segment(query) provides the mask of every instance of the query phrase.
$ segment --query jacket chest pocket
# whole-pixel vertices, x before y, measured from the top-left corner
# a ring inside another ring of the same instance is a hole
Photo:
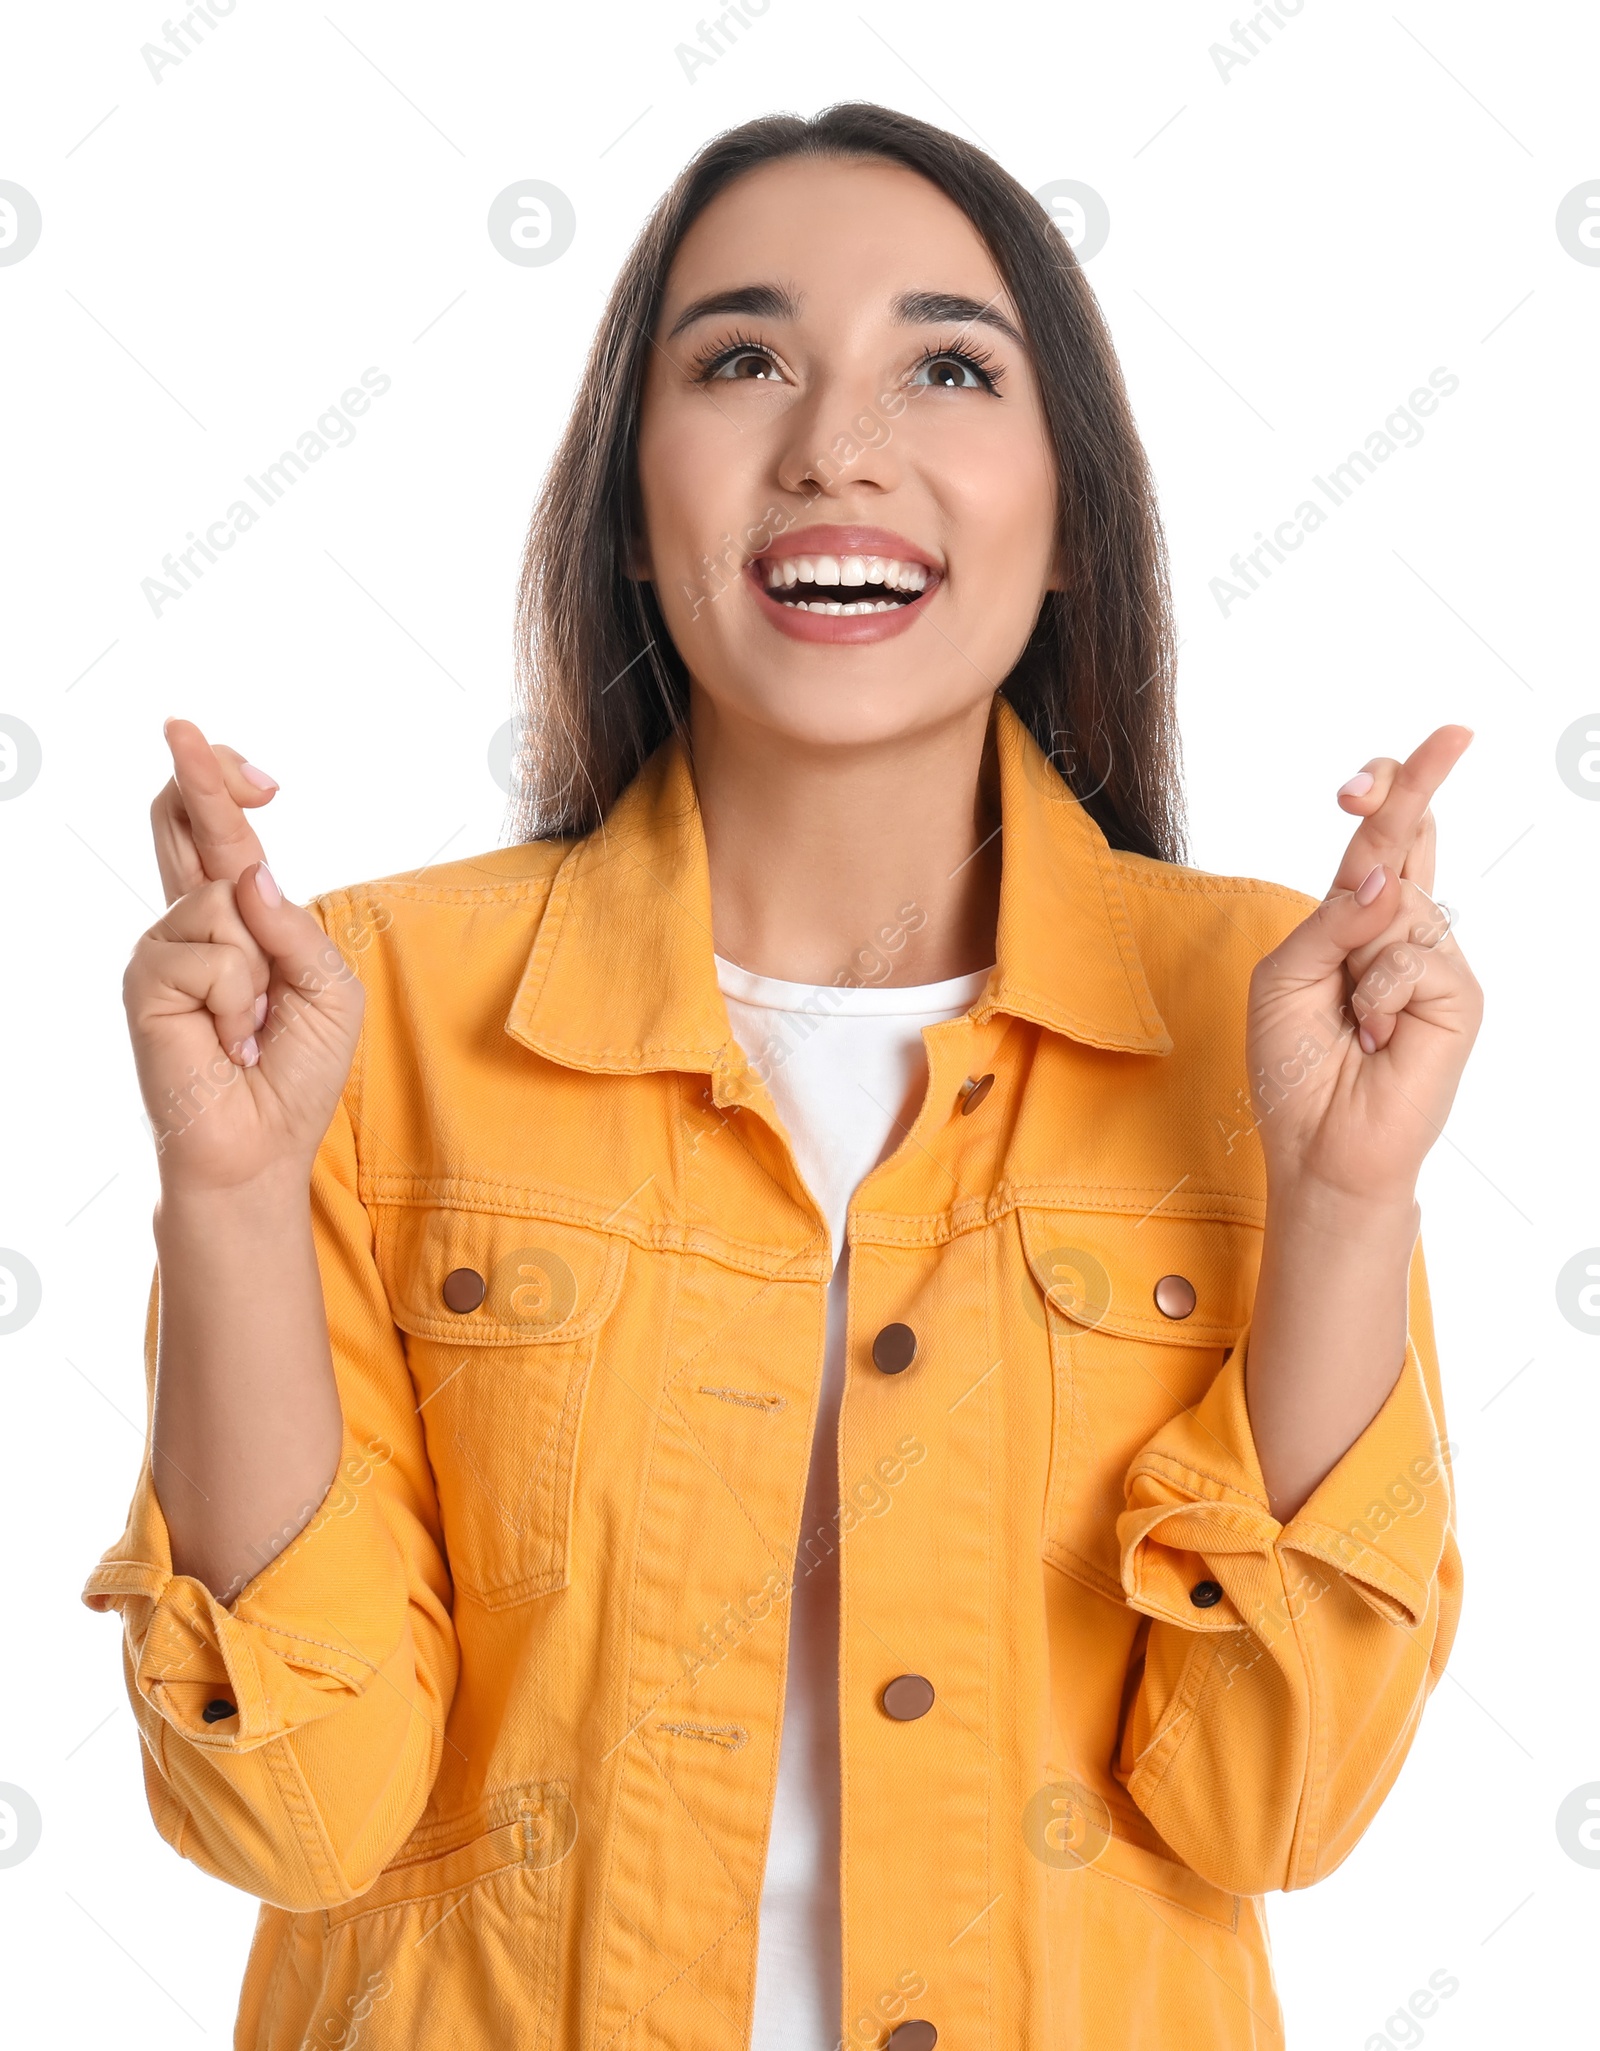
[[[489,1609],[504,1609],[565,1587],[569,1583],[574,1490],[583,1412],[604,1324],[620,1296],[628,1255],[627,1241],[581,1227],[462,1210],[396,1208],[380,1220],[378,1254],[395,1322],[404,1334],[439,1499],[447,1557],[455,1587]]]
[[[1052,1386],[1052,1428],[1042,1543],[1043,1557],[1120,1602],[1122,1595],[1116,1521],[1124,1506],[1124,1478],[1136,1454],[1165,1423],[1200,1401],[1249,1322],[1260,1256],[1261,1229],[1246,1222],[1151,1214],[1142,1218],[1088,1211],[1019,1211],[1026,1263],[1038,1293],[1032,1312],[1048,1333]]]

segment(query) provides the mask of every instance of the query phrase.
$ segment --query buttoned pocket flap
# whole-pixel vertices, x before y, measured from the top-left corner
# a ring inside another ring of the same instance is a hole
[[[1183,1346],[1234,1345],[1249,1319],[1259,1259],[1261,1228],[1247,1222],[1154,1211],[1147,1215],[1061,1210],[1025,1210],[1021,1213],[1025,1255],[1048,1305],[1075,1326],[1115,1336]]]
[[[1037,1295],[1038,1320],[1047,1329],[1052,1382],[1052,1428],[1041,1546],[1044,1557],[1115,1601],[1123,1600],[1117,1519],[1125,1505],[1125,1477],[1136,1455],[1167,1422],[1200,1402],[1250,1321],[1260,1255],[1261,1229],[1241,1220],[1156,1211],[1144,1215],[1053,1209],[1020,1213],[1025,1258]]]
[[[490,1610],[500,1610],[546,1596],[571,1584],[574,1513],[586,1399],[608,1318],[619,1301],[629,1260],[628,1241],[599,1230],[495,1213],[443,1208],[397,1208],[379,1219],[378,1255],[395,1323],[403,1333],[438,1494],[446,1553],[456,1591]]]
[[[583,1338],[598,1328],[617,1302],[627,1262],[628,1241],[605,1232],[544,1220],[460,1209],[396,1208],[384,1215],[379,1253],[395,1324],[410,1335],[451,1344],[511,1345],[560,1344]]]

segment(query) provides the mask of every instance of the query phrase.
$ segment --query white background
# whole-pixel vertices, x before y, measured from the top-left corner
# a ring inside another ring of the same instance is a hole
[[[1027,187],[1080,178],[1109,204],[1110,240],[1090,264],[1155,466],[1173,549],[1194,862],[1326,891],[1349,828],[1332,794],[1373,753],[1404,754],[1441,721],[1472,725],[1477,739],[1438,800],[1441,895],[1488,995],[1486,1027],[1421,1191],[1469,1574],[1462,1635],[1393,1795],[1345,1866],[1316,1889],[1269,1904],[1292,2046],[1470,2046],[1588,2038],[1599,1875],[1562,1852],[1553,1819],[1569,1790],[1600,1779],[1592,1494],[1600,1348],[1557,1309],[1557,1272],[1600,1237],[1595,1191],[1595,853],[1600,813],[1556,774],[1558,738],[1600,704],[1593,649],[1596,308],[1600,274],[1557,241],[1557,203],[1600,170],[1594,99],[1600,32],[1591,9],[1313,0],[1225,82],[1208,47],[1231,37],[1223,4],[1082,9],[773,2],[738,45],[688,79],[674,50],[697,26],[667,6],[529,9],[246,0],[157,85],[139,52],[163,33],[155,11],[83,1],[13,11],[0,97],[0,169],[43,208],[39,247],[0,274],[6,652],[0,706],[40,736],[43,773],[0,811],[4,1156],[0,1245],[25,1252],[44,1280],[39,1315],[0,1343],[5,1586],[0,1772],[43,1812],[39,1849],[0,1874],[0,2003],[11,2043],[227,2044],[254,1905],[171,1855],[148,1822],[114,1623],[77,1605],[84,1575],[117,1534],[138,1459],[154,1165],[125,1044],[118,985],[129,947],[160,905],[145,808],[166,773],[161,718],[188,714],[282,779],[266,828],[274,868],[295,896],[497,843],[505,815],[485,750],[509,711],[512,592],[527,515],[608,285],[651,204],[702,139],[758,112],[874,97],[982,140]],[[373,364],[393,378],[350,446],[330,453],[188,593],[154,617],[139,587]],[[1430,420],[1259,591],[1224,615],[1207,587],[1440,365],[1461,382]],[[528,176],[556,183],[577,208],[575,244],[543,269],[505,262],[484,230],[492,197]],[[1461,1984],[1424,2025],[1385,2023],[1440,1968]]]

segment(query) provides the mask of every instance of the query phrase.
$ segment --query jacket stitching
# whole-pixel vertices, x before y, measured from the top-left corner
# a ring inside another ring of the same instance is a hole
[[[1239,1899],[1238,1893],[1223,1889],[1213,1890],[1227,1896],[1233,1905],[1231,1923],[1225,1922],[1218,1916],[1164,1891],[1156,1884],[1143,1882],[1106,1869],[1100,1872],[1099,1877],[1116,1885],[1125,1887],[1187,1915],[1191,1915],[1238,1935]],[[1180,1934],[1167,1924],[1170,1933],[1176,1936]],[[1265,2020],[1252,2008],[1251,2012],[1261,2021]],[[1181,1870],[1193,1873],[1193,1869],[1185,1867]]]
[[[669,1382],[664,1393],[685,1433],[693,1442],[705,1463],[717,1477],[737,1506],[769,1560],[776,1563],[779,1554],[741,1494],[712,1455],[700,1433],[692,1423],[679,1398],[675,1387]]]
[[[1114,1577],[1061,1540],[1051,1537],[1047,1531],[1041,1552],[1045,1561],[1057,1571],[1068,1575],[1119,1607],[1126,1607],[1128,1594],[1119,1578]]]
[[[572,842],[555,870],[511,1013],[520,1030],[539,1004],[558,952],[571,903],[574,878],[583,858],[584,841]],[[601,834],[607,833],[602,821]]]
[[[1348,1536],[1326,1525],[1310,1524],[1290,1537],[1285,1527],[1286,1542],[1292,1550],[1301,1551],[1349,1579],[1370,1581],[1420,1620],[1426,1611],[1428,1584],[1379,1547],[1362,1543],[1348,1551],[1337,1541]],[[1323,1542],[1327,1550],[1315,1550],[1312,1540]],[[1415,1629],[1418,1625],[1406,1624],[1404,1629]]]
[[[774,1255],[781,1257],[778,1274],[821,1249],[819,1234],[795,1248],[739,1238],[667,1218],[649,1226],[608,1209],[524,1185],[447,1175],[430,1177],[364,1168],[358,1193],[364,1203],[377,1210],[441,1209],[489,1214],[609,1232],[649,1251],[689,1252],[727,1264],[743,1254],[760,1273],[771,1274]],[[1014,1212],[1143,1215],[1153,1186],[1096,1184],[1064,1179],[1003,1184],[989,1196],[973,1194],[940,1211],[910,1215],[858,1210],[853,1219],[853,1244],[937,1246],[997,1224]],[[1225,1191],[1197,1192],[1208,1207],[1168,1213],[1168,1224],[1219,1225],[1259,1233],[1262,1221],[1230,1207],[1250,1200]],[[816,1274],[795,1270],[787,1280],[817,1280]],[[1152,1321],[1147,1330],[1154,1335],[1166,1329]],[[360,1130],[373,1131],[362,1119]]]
[[[1128,1472],[1130,1482],[1147,1473],[1158,1479],[1172,1480],[1194,1489],[1204,1482],[1223,1493],[1211,1499],[1201,1490],[1204,1504],[1220,1508],[1258,1508],[1270,1518],[1270,1508],[1265,1497],[1233,1481],[1164,1452],[1152,1451],[1138,1456]],[[1197,1504],[1173,1506],[1179,1508],[1203,1506]]]
[[[649,2009],[691,1972],[714,1950],[751,1918],[755,1911],[755,1903],[750,1903],[671,1979],[656,1989],[644,2003],[630,2011],[623,2021],[596,2046],[596,2051],[605,2051],[633,2023],[645,2015]]]
[[[1156,1735],[1139,1755],[1139,1761],[1158,1746],[1165,1744],[1169,1747],[1149,1783],[1149,1792],[1153,1794],[1163,1786],[1179,1755],[1200,1722],[1200,1704],[1212,1675],[1214,1660],[1214,1648],[1209,1635],[1195,1637],[1166,1716]]]
[[[278,1786],[279,1798],[295,1832],[306,1865],[325,1900],[343,1898],[348,1885],[334,1854],[324,1821],[308,1789],[298,1761],[285,1738],[262,1747],[268,1769]]]
[[[1301,1784],[1292,1834],[1286,1881],[1308,1872],[1315,1877],[1318,1852],[1320,1799],[1325,1775],[1322,1754],[1327,1735],[1321,1728],[1321,1688],[1315,1660],[1314,1635],[1307,1630],[1305,1616],[1296,1617],[1288,1597],[1281,1552],[1277,1556],[1280,1586],[1293,1630],[1295,1647],[1304,1684],[1306,1728]]]
[[[641,1748],[645,1757],[659,1775],[690,1824],[706,1845],[717,1865],[722,1870],[735,1897],[739,1898],[742,1892],[732,1872],[717,1846],[686,1802],[671,1775],[647,1744]],[[746,1905],[740,1920],[752,1913],[756,1903],[751,1902]],[[651,1998],[652,2002],[667,1990],[661,1987]],[[635,2011],[635,2016],[643,2014],[650,2003]],[[606,2043],[612,2042],[612,2037],[607,2037]]]
[[[417,903],[515,902],[550,894],[561,866],[582,843],[581,838],[549,841],[524,840],[450,866],[464,866],[475,859],[496,860],[519,851],[550,850],[550,868],[539,875],[473,884],[417,883],[407,879],[424,871],[403,871],[356,883],[332,886],[312,900],[313,905],[331,898],[346,900],[382,893]],[[1099,859],[1112,865],[1120,881],[1138,888],[1169,893],[1270,897],[1312,910],[1320,900],[1273,880],[1207,872],[1188,865],[1141,857],[1129,850],[1108,848],[1099,852]]]
[[[749,1738],[749,1731],[743,1725],[702,1723],[686,1720],[658,1723],[655,1728],[666,1735],[694,1739],[733,1751],[742,1750]]]
[[[993,1613],[996,1564],[997,1489],[994,1484],[995,1404],[987,1398],[982,1413],[985,1423],[985,1498],[986,1504],[984,1574],[985,1624],[985,1719],[989,1729],[995,1729],[995,1668],[998,1655]],[[998,1286],[996,1271],[998,1248],[992,1233],[979,1242],[984,1272],[983,1309],[986,1359],[998,1359],[1001,1349],[997,1346],[994,1316],[994,1299]],[[982,1935],[985,1953],[983,1991],[984,2024],[981,2040],[992,2041],[995,1936],[993,1914],[984,1914]],[[992,1908],[996,1898],[994,1891],[994,1801],[984,1802],[984,1896]]]
[[[328,1641],[322,1641],[254,1617],[241,1617],[237,1620],[270,1637],[284,1638],[330,1651],[347,1663],[358,1664],[374,1674],[378,1671],[378,1664],[357,1652],[352,1652]],[[319,1663],[306,1661],[307,1666]]]
[[[560,850],[547,874],[496,882],[450,884],[410,882],[408,876],[422,872],[403,872],[358,883],[333,886],[310,901],[310,908],[330,902],[352,903],[359,897],[364,901],[383,896],[410,903],[442,905],[520,903],[548,896],[563,860],[577,843],[550,843],[522,842],[514,845],[527,849],[541,845]]]
[[[1122,873],[1106,848],[1096,849],[1096,864],[1102,888],[1102,896],[1115,939],[1130,1004],[1149,1035],[1168,1034],[1143,970],[1137,938],[1121,887]]]
[[[799,1280],[814,1282],[822,1278],[816,1275],[788,1276],[781,1273],[756,1277],[761,1285],[737,1306],[730,1313],[702,1342],[689,1357],[668,1378],[667,1386],[672,1389],[685,1380],[705,1353],[774,1286]]]
[[[768,1275],[775,1252],[788,1266],[821,1244],[815,1236],[798,1250],[775,1247],[770,1243],[715,1236],[703,1227],[666,1220],[649,1227],[599,1203],[583,1204],[557,1195],[537,1193],[531,1186],[441,1175],[430,1179],[379,1170],[364,1173],[359,1194],[366,1205],[379,1211],[437,1209],[483,1214],[605,1232],[651,1251],[689,1252],[729,1264],[729,1256],[745,1253],[754,1272]],[[787,1279],[810,1280],[818,1276],[798,1272]]]
[[[1320,900],[1277,881],[1240,875],[1215,874],[1187,865],[1139,855],[1132,850],[1107,848],[1106,852],[1124,881],[1137,887],[1172,892],[1190,892],[1207,896],[1221,895],[1274,897],[1313,909]]]
[[[659,1456],[663,1414],[659,1405],[649,1404],[652,1419],[648,1444],[641,1466],[643,1482],[637,1491],[633,1530],[633,1561],[629,1580],[622,1699],[626,1711],[632,1700],[639,1633],[633,1626],[640,1607],[645,1513]],[[608,1805],[607,1830],[600,1853],[599,1930],[615,1928],[614,1883],[617,1839],[625,1806],[625,1780],[628,1766],[627,1739],[652,1712],[662,1697],[656,1696],[622,1740],[624,1749],[612,1785],[612,1798]],[[590,2011],[597,2013],[605,1982],[606,1946],[596,1942],[589,1979]],[[663,1325],[669,1347],[675,1330],[682,1264],[680,1259],[673,1263]],[[605,2041],[608,2045],[633,2018],[629,2017]]]

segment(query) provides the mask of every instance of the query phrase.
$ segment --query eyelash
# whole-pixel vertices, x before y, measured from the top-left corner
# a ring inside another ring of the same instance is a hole
[[[950,360],[965,364],[979,378],[981,390],[997,395],[1005,373],[989,352],[979,345],[953,345],[927,349],[912,367],[914,372],[935,361]],[[711,343],[693,358],[691,368],[694,381],[703,384],[709,382],[717,371],[743,353],[757,353],[775,362],[771,348],[740,331]]]

